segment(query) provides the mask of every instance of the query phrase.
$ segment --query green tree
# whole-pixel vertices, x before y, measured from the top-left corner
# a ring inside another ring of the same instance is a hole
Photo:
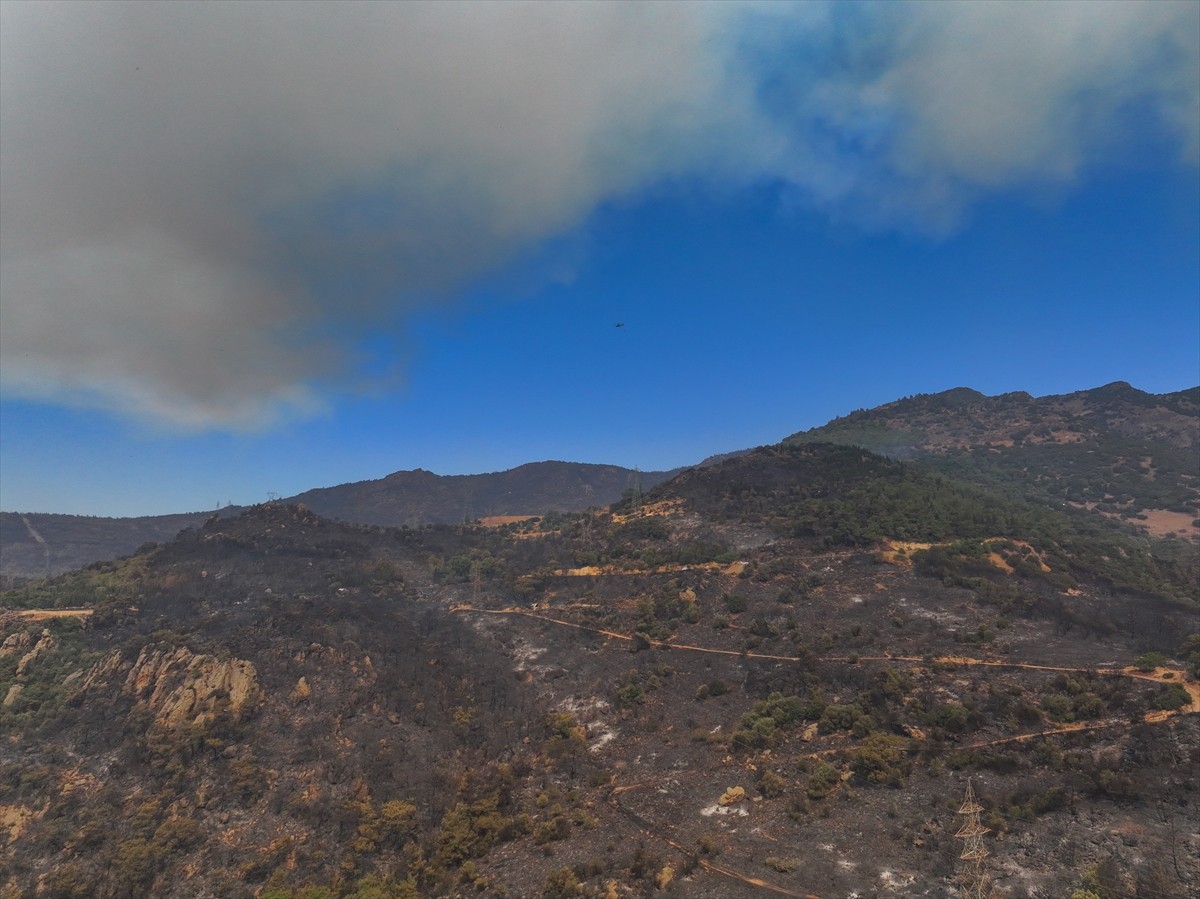
[[[1187,663],[1189,675],[1195,679],[1200,679],[1200,631],[1188,635],[1181,643],[1178,650],[1179,656]]]

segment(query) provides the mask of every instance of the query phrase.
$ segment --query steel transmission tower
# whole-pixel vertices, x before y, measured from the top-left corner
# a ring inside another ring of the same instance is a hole
[[[630,505],[631,512],[635,512],[641,510],[642,494],[643,496],[640,466],[635,466],[634,471],[628,475],[627,482],[630,486],[626,490],[632,491],[631,496],[632,501]]]
[[[958,814],[964,816],[964,822],[955,837],[964,841],[963,849],[959,857],[960,861],[958,879],[961,886],[960,895],[965,899],[987,899],[990,895],[990,880],[985,864],[989,853],[983,842],[983,836],[991,831],[982,824],[980,818],[983,807],[977,800],[972,783],[969,779],[965,795]]]

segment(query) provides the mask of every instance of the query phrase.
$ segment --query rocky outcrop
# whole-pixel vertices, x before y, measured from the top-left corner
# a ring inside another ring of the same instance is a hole
[[[745,789],[739,786],[734,786],[726,789],[718,801],[719,806],[729,806],[744,801],[746,797]]]
[[[18,662],[15,673],[18,678],[24,677],[39,658],[51,652],[57,645],[57,641],[48,629],[44,629],[38,641]]]
[[[30,647],[33,642],[33,636],[31,632],[25,631],[19,631],[9,635],[0,646],[0,658],[15,653],[22,652]]]
[[[79,692],[83,693],[111,681],[114,675],[124,672],[123,690],[151,709],[158,723],[170,729],[188,725],[203,727],[220,718],[237,721],[246,716],[256,705],[261,695],[256,669],[249,661],[238,659],[220,659],[214,656],[194,653],[185,647],[165,648],[148,646],[142,649],[132,665],[116,652],[97,663],[84,679]]]
[[[83,681],[75,695],[80,695],[107,682],[113,673],[129,666],[120,652],[112,652],[94,665],[86,674]]]

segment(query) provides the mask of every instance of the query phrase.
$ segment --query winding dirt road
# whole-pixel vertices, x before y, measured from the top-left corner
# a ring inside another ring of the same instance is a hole
[[[888,655],[851,657],[847,656],[821,657],[818,661],[851,664],[873,661],[922,665],[978,666],[1069,673],[1089,673],[1146,680],[1162,684],[1179,683],[1186,689],[1191,699],[1190,704],[1176,711],[1157,710],[1146,713],[1141,719],[1111,718],[1095,722],[1078,722],[1027,733],[961,745],[956,748],[973,749],[1032,740],[1059,735],[1112,728],[1162,723],[1178,715],[1200,713],[1200,683],[1188,681],[1181,670],[1162,667],[1146,672],[1130,666],[1123,668],[1086,669],[952,656],[933,658]],[[450,606],[450,612],[461,613],[518,616],[587,632],[622,641],[634,642],[635,636],[580,624],[520,608],[486,609],[467,604]],[[694,857],[694,852],[666,835],[650,822],[621,804],[618,796],[642,784],[615,786],[607,799],[614,810],[634,823],[645,836],[665,843],[687,857]],[[820,899],[814,894],[797,892],[704,859],[697,859],[699,866],[714,873],[769,892],[798,899]],[[650,646],[666,649],[788,662],[802,662],[796,657],[719,649],[648,639]],[[807,754],[807,758],[818,758],[846,751],[844,746]],[[912,752],[929,747],[913,746]]]
[[[1175,712],[1149,712],[1144,720],[1160,721],[1177,714],[1200,713],[1200,683],[1187,680],[1180,669],[1160,667],[1150,671],[1142,671],[1132,666],[1121,668],[1086,668],[1055,666],[1009,661],[978,659],[960,656],[929,657],[885,655],[881,656],[819,656],[817,661],[853,664],[864,662],[882,662],[927,665],[933,664],[990,667],[1068,673],[1089,673],[1105,676],[1125,677],[1165,684],[1174,682],[1182,685],[1191,698],[1190,704]],[[520,616],[628,642],[634,642],[635,636],[581,624],[518,608],[484,609],[466,603],[450,606],[450,612]],[[652,639],[642,637],[653,647],[657,648],[798,663],[805,660],[796,657],[744,651],[726,650]],[[1082,729],[1073,726],[1039,733],[1046,734]],[[1030,734],[1027,739],[1039,734]]]

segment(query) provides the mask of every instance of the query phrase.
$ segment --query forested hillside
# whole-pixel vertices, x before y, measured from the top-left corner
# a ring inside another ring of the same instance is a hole
[[[912,460],[925,469],[1055,507],[1070,505],[1099,514],[1155,536],[1179,536],[1194,540],[1200,533],[1200,388],[1160,395],[1148,394],[1120,381],[1102,388],[1065,395],[1036,398],[1022,392],[991,397],[964,388],[904,399],[870,410],[862,410],[787,439],[789,443],[824,442],[858,445],[893,458]]]

